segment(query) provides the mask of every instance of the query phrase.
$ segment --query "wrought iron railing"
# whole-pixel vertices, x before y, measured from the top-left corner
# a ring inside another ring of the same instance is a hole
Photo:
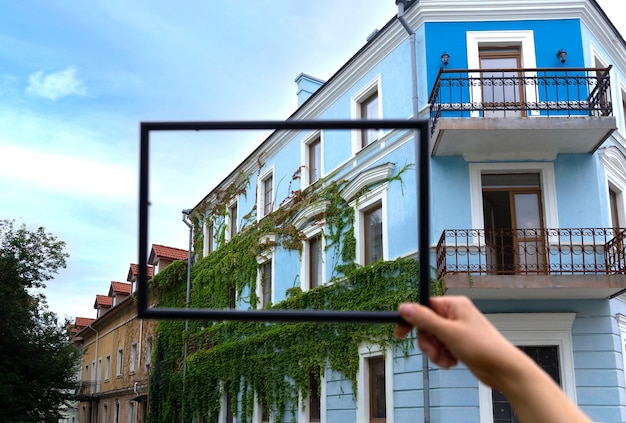
[[[626,229],[600,228],[567,228],[557,229],[450,229],[443,232],[436,249],[436,262],[438,278],[450,273],[469,273],[477,275],[509,275],[548,274],[552,275],[611,274],[626,274]]]
[[[100,390],[100,386],[101,382],[97,381],[81,381],[79,385],[78,396],[82,397],[86,397],[93,396],[99,394]]]
[[[514,117],[537,116],[612,116],[612,104],[610,94],[610,66],[606,68],[553,68],[515,69],[440,69],[429,98],[431,126],[432,134],[440,117],[445,114],[449,117]]]

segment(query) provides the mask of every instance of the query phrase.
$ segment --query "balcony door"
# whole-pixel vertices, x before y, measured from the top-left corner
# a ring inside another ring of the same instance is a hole
[[[483,117],[516,117],[525,116],[525,111],[521,109],[524,102],[524,91],[523,74],[518,70],[522,67],[521,52],[521,47],[479,47],[479,61],[481,70]]]
[[[496,274],[541,273],[545,272],[545,243],[543,227],[542,199],[539,173],[516,173],[514,174],[482,174],[483,198],[483,205],[486,251],[487,272]]]

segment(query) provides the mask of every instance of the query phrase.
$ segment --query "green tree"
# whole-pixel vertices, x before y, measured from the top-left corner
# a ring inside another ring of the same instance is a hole
[[[60,268],[65,268],[68,254],[64,252],[65,244],[41,227],[32,230],[23,225],[16,227],[11,220],[0,220],[0,421],[23,422],[57,422],[61,405],[72,399],[74,389],[77,383],[75,379],[79,355],[78,351],[72,344],[67,329],[67,322],[60,323],[56,315],[48,310],[45,296],[41,293],[46,281],[50,281]]]

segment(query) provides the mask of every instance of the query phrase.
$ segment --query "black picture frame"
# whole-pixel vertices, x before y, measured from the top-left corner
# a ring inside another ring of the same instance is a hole
[[[297,120],[275,121],[182,121],[140,122],[139,228],[138,276],[137,285],[137,316],[144,319],[209,320],[227,320],[273,322],[290,322],[383,323],[403,323],[398,312],[370,311],[281,310],[252,310],[148,307],[148,262],[149,175],[150,133],[160,131],[220,131],[269,130],[279,131],[288,130],[320,130],[405,129],[414,131],[415,146],[416,198],[418,205],[417,221],[418,233],[418,259],[420,264],[419,281],[419,293],[420,303],[428,306],[430,290],[430,211],[429,122],[425,120],[403,120],[384,119],[380,120]]]

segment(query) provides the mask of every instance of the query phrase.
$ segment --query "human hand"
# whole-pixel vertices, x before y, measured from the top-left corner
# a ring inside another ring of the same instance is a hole
[[[507,341],[467,297],[432,297],[430,301],[431,308],[411,303],[401,304],[399,308],[400,314],[403,319],[418,329],[418,346],[436,365],[445,368],[454,366],[460,361],[466,364],[471,371],[483,382],[493,387],[500,389],[504,383],[504,379],[510,374],[511,366],[530,360],[526,355]],[[406,325],[398,325],[395,332],[398,339],[406,336],[413,328]]]

